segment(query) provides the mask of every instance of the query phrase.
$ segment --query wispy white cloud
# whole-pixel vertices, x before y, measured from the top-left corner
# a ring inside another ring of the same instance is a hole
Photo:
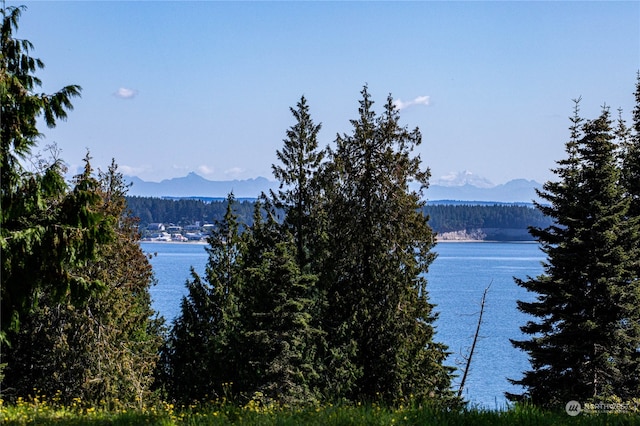
[[[403,101],[397,98],[394,102],[395,106],[400,110],[405,109],[412,106],[421,105],[428,106],[430,103],[430,96],[419,96],[409,101]]]
[[[215,171],[215,169],[206,165],[199,165],[197,169],[200,175],[208,176],[213,174]]]
[[[113,95],[118,98],[123,99],[132,99],[138,95],[138,90],[129,88],[121,87],[113,94]]]
[[[152,170],[152,167],[148,165],[138,166],[131,166],[118,164],[118,169],[123,175],[128,176],[136,176],[140,174],[148,172]]]

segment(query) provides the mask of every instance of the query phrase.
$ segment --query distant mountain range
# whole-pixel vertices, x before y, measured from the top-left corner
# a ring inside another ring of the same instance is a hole
[[[521,203],[530,203],[534,200],[541,201],[536,193],[536,189],[542,189],[542,184],[532,180],[516,179],[503,184],[497,185],[490,187],[479,187],[468,183],[460,186],[453,186],[431,185],[426,191],[426,199],[431,202],[438,200],[475,201],[510,203],[518,202]]]
[[[191,171],[187,176],[169,179],[158,182],[148,182],[134,176],[124,178],[133,185],[129,191],[129,196],[170,197],[181,197],[225,198],[232,190],[236,198],[255,198],[262,192],[268,193],[270,189],[277,190],[278,183],[262,177],[244,180],[220,181],[210,181]],[[428,202],[435,202],[444,200],[448,202],[459,201],[467,203],[471,202],[528,203],[535,199],[539,200],[534,189],[541,188],[541,184],[532,180],[518,179],[499,185],[493,185],[485,179],[476,177],[468,172],[462,172],[463,178],[451,176],[441,179],[429,187],[425,193]]]
[[[236,198],[257,198],[261,192],[268,193],[269,189],[277,189],[278,183],[267,179],[263,177],[259,177],[254,179],[223,181],[210,181],[191,171],[187,176],[169,179],[164,180],[160,182],[148,182],[134,176],[132,177],[126,176],[125,180],[133,184],[129,191],[129,196],[174,197],[191,197],[224,198],[232,191]]]

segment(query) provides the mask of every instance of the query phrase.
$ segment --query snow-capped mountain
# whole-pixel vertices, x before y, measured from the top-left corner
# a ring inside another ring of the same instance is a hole
[[[439,178],[434,184],[439,186],[448,187],[455,187],[469,185],[479,188],[490,188],[496,186],[491,181],[481,176],[475,174],[466,170],[459,172],[452,172]]]
[[[466,184],[459,186],[452,186],[432,185],[424,192],[428,202],[436,202],[442,200],[472,202],[524,203],[530,203],[534,200],[541,201],[537,195],[536,190],[543,186],[534,180],[516,179],[503,184],[497,185],[490,187],[480,187],[470,184]]]

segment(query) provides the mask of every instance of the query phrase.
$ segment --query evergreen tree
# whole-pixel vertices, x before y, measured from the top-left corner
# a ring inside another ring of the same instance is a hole
[[[281,164],[272,166],[274,176],[280,183],[280,189],[277,194],[272,192],[272,198],[277,209],[284,212],[283,226],[294,237],[297,266],[300,273],[304,274],[305,296],[310,301],[304,303],[304,311],[311,315],[305,326],[312,330],[313,342],[309,341],[305,343],[314,354],[312,370],[324,380],[329,374],[323,361],[329,357],[325,333],[319,332],[326,303],[326,296],[318,282],[319,272],[326,248],[326,216],[324,211],[323,192],[320,181],[321,171],[327,150],[318,148],[317,136],[321,128],[321,124],[315,124],[310,115],[306,98],[302,96],[296,108],[289,108],[296,121],[287,131],[283,149],[276,152]],[[312,380],[308,380],[308,386],[315,388],[326,395],[328,389]],[[298,298],[302,295],[298,292],[291,297]]]
[[[297,105],[297,109],[289,108],[297,122],[287,132],[287,137],[284,141],[284,147],[275,154],[282,164],[272,166],[274,176],[280,183],[280,189],[277,194],[272,194],[275,201],[275,206],[285,211],[284,221],[292,230],[296,243],[298,258],[298,264],[302,269],[307,265],[308,253],[312,245],[314,231],[317,227],[313,223],[317,218],[314,209],[319,207],[318,195],[317,175],[326,153],[324,150],[318,150],[317,135],[321,128],[321,124],[315,124],[310,115],[306,99],[303,95]]]
[[[626,312],[625,317],[621,322],[621,326],[625,330],[626,346],[631,349],[621,356],[621,363],[625,364],[622,369],[627,380],[621,386],[625,394],[640,396],[640,72],[638,72],[636,80],[635,97],[635,105],[633,112],[631,129],[627,129],[623,120],[619,118],[619,128],[617,135],[623,148],[622,153],[622,182],[629,205],[626,228],[627,237],[624,242],[624,249],[629,257],[631,266],[631,277],[621,299],[622,306]]]
[[[631,199],[630,216],[640,216],[640,72],[638,72],[636,84],[635,97],[636,104],[633,111],[632,126],[630,134],[622,130],[624,142],[623,171],[623,182]]]
[[[187,282],[188,295],[182,298],[180,314],[174,321],[162,354],[162,364],[164,368],[159,376],[171,398],[187,402],[222,396],[231,389],[231,384],[238,385],[238,357],[236,340],[238,336],[238,298],[241,284],[240,261],[244,249],[240,231],[240,225],[234,212],[235,199],[231,193],[227,199],[226,213],[223,220],[218,222],[215,231],[208,237],[206,250],[209,256],[204,279],[192,269],[192,279]]]
[[[353,135],[338,136],[335,149],[330,152],[325,189],[328,199],[328,235],[330,247],[320,280],[326,287],[329,305],[325,316],[325,329],[334,358],[330,360],[328,369],[335,375],[333,381],[343,387],[334,390],[351,399],[381,399],[388,402],[397,402],[410,397],[434,402],[449,400],[451,369],[442,365],[447,353],[444,345],[435,342],[433,323],[436,317],[428,298],[425,275],[435,256],[431,251],[435,241],[427,219],[420,211],[424,204],[420,199],[421,190],[428,186],[429,171],[421,169],[421,159],[412,150],[422,142],[419,129],[411,131],[399,124],[399,113],[389,95],[382,116],[376,116],[367,86],[362,89],[358,119],[352,121]],[[410,183],[418,184],[420,190],[416,191],[409,188]],[[339,363],[333,370],[332,363]]]
[[[0,57],[0,95],[2,99],[2,119],[0,125],[2,145],[0,151],[1,177],[3,194],[16,184],[22,168],[20,161],[27,158],[41,135],[37,127],[38,116],[43,116],[48,127],[55,127],[57,120],[67,119],[67,111],[72,110],[71,98],[79,96],[81,90],[80,86],[70,85],[53,94],[36,94],[35,90],[43,84],[34,74],[36,70],[44,68],[44,64],[41,60],[30,56],[30,52],[34,47],[30,41],[15,38],[14,33],[18,28],[18,23],[22,12],[26,7],[2,7],[2,27],[0,37],[2,55]]]
[[[118,400],[120,404],[137,405],[149,398],[152,375],[160,343],[159,322],[153,318],[149,288],[154,281],[150,264],[137,243],[139,238],[134,222],[126,213],[125,195],[126,187],[114,163],[97,181],[93,175],[87,156],[85,171],[75,178],[75,185],[92,189],[101,199],[100,211],[111,219],[118,237],[98,247],[98,260],[89,263],[75,273],[89,280],[103,283],[102,291],[87,294],[80,303],[72,304],[70,294],[60,297],[53,297],[49,285],[38,289],[34,297],[36,306],[24,315],[19,332],[9,332],[12,345],[5,350],[4,359],[8,364],[3,386],[10,396],[28,397],[36,389],[46,395],[52,396],[58,391],[61,402],[70,403],[76,397],[87,403]]]
[[[98,287],[100,283],[88,281],[79,271],[90,261],[96,258],[98,245],[112,237],[110,220],[97,209],[100,198],[89,181],[79,182],[70,193],[63,176],[65,169],[61,160],[55,158],[49,163],[39,163],[34,170],[29,170],[22,164],[32,158],[32,152],[40,135],[36,125],[40,115],[49,127],[55,127],[57,120],[66,119],[67,111],[72,109],[71,98],[80,95],[80,86],[67,86],[53,94],[35,94],[42,82],[33,74],[44,66],[41,60],[30,57],[31,42],[13,37],[23,8],[8,7],[2,9],[0,72],[0,179],[0,245],[2,252],[2,298],[0,341],[4,340],[8,331],[18,329],[20,318],[32,309],[37,299],[37,292],[46,287],[54,299],[64,297],[70,292],[77,300]]]
[[[585,121],[579,116],[577,100],[571,128],[571,137],[566,146],[567,158],[558,162],[555,172],[560,180],[546,183],[538,194],[550,204],[538,204],[537,208],[555,221],[548,228],[531,228],[531,234],[538,240],[547,259],[544,263],[544,273],[538,277],[515,281],[522,287],[538,295],[534,302],[518,301],[519,310],[536,318],[520,328],[532,339],[512,342],[514,346],[528,353],[532,369],[524,373],[523,379],[511,381],[526,388],[524,395],[506,395],[513,400],[527,398],[535,404],[545,406],[563,405],[570,400],[588,401],[615,396],[626,398],[638,395],[630,391],[635,385],[627,379],[633,364],[628,361],[637,356],[638,343],[635,326],[628,323],[639,319],[630,317],[628,307],[633,299],[638,305],[638,278],[633,271],[634,254],[624,249],[630,245],[639,246],[637,225],[627,220],[629,202],[620,184],[621,173],[617,162],[618,156],[609,111],[605,108],[597,119]]]
[[[296,261],[296,247],[293,237],[286,228],[275,221],[272,207],[266,202],[267,219],[263,219],[262,202],[257,202],[253,224],[245,234],[247,247],[243,262],[243,282],[240,307],[241,340],[238,348],[242,356],[242,364],[239,370],[243,373],[241,391],[250,395],[258,392],[265,398],[289,405],[298,405],[318,402],[318,396],[315,387],[319,378],[316,343],[321,332],[314,326],[313,312],[316,276],[302,273]]]

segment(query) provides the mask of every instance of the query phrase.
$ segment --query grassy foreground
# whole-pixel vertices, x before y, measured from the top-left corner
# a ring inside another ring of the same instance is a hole
[[[572,417],[563,412],[545,412],[532,407],[520,407],[499,411],[472,409],[454,412],[415,407],[387,408],[376,404],[349,406],[328,406],[300,409],[289,409],[250,403],[244,407],[215,403],[177,408],[167,403],[135,409],[83,407],[78,400],[68,407],[36,398],[30,401],[19,400],[14,404],[4,404],[0,399],[0,423],[10,425],[226,425],[232,424],[293,426],[304,425],[459,425],[640,425],[640,415],[628,413],[614,414],[582,414]]]

